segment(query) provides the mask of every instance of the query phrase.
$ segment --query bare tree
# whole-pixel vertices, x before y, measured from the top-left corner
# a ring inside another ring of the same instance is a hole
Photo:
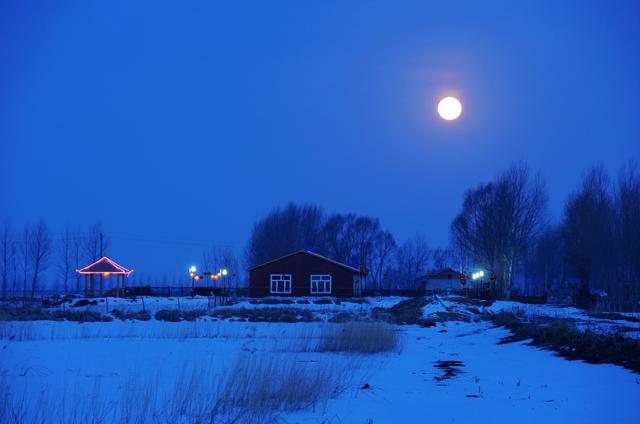
[[[43,220],[41,219],[31,228],[28,247],[28,253],[33,272],[31,288],[31,297],[34,298],[41,274],[41,273],[45,271],[48,264],[48,260],[51,253],[51,241],[48,228]]]
[[[89,231],[84,238],[83,249],[85,258],[91,262],[95,262],[103,256],[106,256],[110,245],[110,239],[104,234],[101,223],[97,223],[91,227]]]
[[[570,266],[580,281],[580,290],[577,302],[582,306],[588,306],[590,298],[590,288],[592,280],[596,274],[608,281],[606,274],[610,269],[611,253],[613,242],[612,221],[613,213],[609,178],[603,166],[599,165],[589,170],[583,179],[581,188],[571,195],[565,207],[562,225],[562,232],[566,255]]]
[[[431,251],[423,234],[418,234],[404,243],[396,250],[396,267],[394,271],[394,280],[397,288],[408,288],[415,289],[418,278],[422,276],[427,272],[431,258]]]
[[[394,237],[389,231],[380,230],[375,236],[370,262],[371,266],[371,274],[374,285],[379,288],[382,288],[383,281],[391,264],[391,257],[396,247],[396,242]]]
[[[58,275],[62,283],[64,293],[68,293],[69,291],[68,283],[71,278],[73,270],[73,233],[67,228],[62,235],[58,250]]]
[[[308,249],[317,250],[321,239],[320,234],[324,220],[324,214],[321,208],[315,205],[299,205],[291,203],[284,208],[275,208],[255,224],[246,251],[246,261],[250,267],[304,248]]]
[[[2,298],[6,298],[10,278],[11,266],[15,252],[15,242],[9,221],[5,219],[0,230],[0,242],[2,273]]]
[[[23,231],[22,239],[19,246],[21,267],[22,267],[22,287],[23,295],[26,299],[27,294],[27,290],[28,276],[30,261],[30,252],[29,250],[31,242],[31,228],[29,224],[25,224]]]
[[[546,222],[546,208],[547,200],[545,183],[539,175],[532,176],[526,164],[520,162],[502,173],[491,183],[482,185],[476,189],[468,191],[465,195],[462,211],[454,220],[451,226],[452,239],[455,246],[467,255],[473,258],[476,264],[488,268],[490,272],[499,274],[500,292],[502,296],[508,297],[511,287],[515,266],[524,260],[528,250]]]
[[[640,308],[640,168],[637,162],[630,161],[621,167],[614,199],[615,234],[617,255],[616,282],[611,298],[618,310],[623,309],[636,310]]]
[[[78,231],[73,231],[71,235],[71,251],[72,261],[76,270],[79,270],[81,267],[82,255],[84,244],[84,239],[82,234]],[[81,292],[82,277],[79,273],[75,273],[76,286],[75,288],[76,292]]]

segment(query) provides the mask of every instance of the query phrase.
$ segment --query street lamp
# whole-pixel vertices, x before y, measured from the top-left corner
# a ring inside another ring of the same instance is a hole
[[[196,269],[195,265],[192,265],[189,269],[189,274],[191,278],[192,282],[192,291],[195,291],[195,280],[197,268]]]

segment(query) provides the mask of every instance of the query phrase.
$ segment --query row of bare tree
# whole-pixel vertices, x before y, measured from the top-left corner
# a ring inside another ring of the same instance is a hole
[[[586,172],[579,188],[567,198],[561,221],[554,223],[548,218],[546,185],[540,174],[533,174],[525,163],[518,163],[496,176],[495,180],[466,191],[461,211],[452,222],[451,233],[453,248],[460,253],[463,269],[482,268],[496,274],[500,297],[507,297],[511,294],[516,270],[523,273],[526,287],[530,294],[548,293],[559,287],[572,288],[568,292],[580,306],[589,306],[597,292],[603,296],[603,303],[613,310],[640,310],[640,171],[637,163],[631,161],[621,167],[617,181],[613,183],[602,165],[597,165]]]
[[[561,221],[554,225],[549,225],[541,235],[530,260],[534,278],[538,281],[569,281],[577,291],[576,301],[583,306],[589,306],[594,299],[594,291],[604,296],[600,303],[610,310],[640,310],[640,168],[636,162],[629,162],[620,168],[617,179],[613,181],[603,166],[599,165],[593,167],[586,172],[578,189],[568,197]]]
[[[21,232],[15,231],[8,220],[4,220],[0,227],[0,254],[1,292],[3,298],[7,297],[8,293],[15,295],[20,292],[24,296],[33,296],[42,288],[43,276],[51,267],[55,267],[57,284],[65,293],[72,290],[80,291],[82,282],[80,276],[74,271],[89,263],[99,259],[101,253],[106,254],[109,244],[108,238],[101,237],[102,232],[100,224],[96,224],[87,231],[74,230],[68,229],[58,237],[53,237],[44,220],[40,220],[32,224],[26,224]]]
[[[436,258],[443,265],[448,262],[449,256],[445,251],[432,251],[422,235],[417,235],[399,246],[392,233],[384,229],[378,219],[351,213],[346,214],[338,213],[327,214],[320,206],[291,203],[282,208],[278,207],[272,210],[255,224],[246,249],[246,261],[249,266],[256,265],[301,249],[307,249],[349,265],[369,271],[365,281],[365,288],[415,288],[417,278],[425,274]]]

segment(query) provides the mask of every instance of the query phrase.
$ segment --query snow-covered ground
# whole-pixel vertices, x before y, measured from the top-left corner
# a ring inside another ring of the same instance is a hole
[[[11,390],[12,402],[24,398],[31,406],[30,413],[63,404],[82,410],[100,408],[107,412],[131,402],[144,390],[157,390],[168,405],[176,402],[175,387],[189,386],[188,395],[208,401],[215,386],[240,358],[274,359],[283,364],[306,364],[311,372],[325,365],[337,369],[344,386],[336,397],[293,412],[279,411],[276,418],[282,422],[317,423],[483,422],[500,423],[601,423],[607,421],[622,423],[640,423],[640,376],[615,365],[596,365],[567,360],[523,343],[497,344],[508,332],[482,321],[448,321],[432,327],[396,326],[401,342],[401,350],[377,354],[330,353],[310,351],[298,348],[329,323],[256,323],[216,320],[206,317],[193,322],[123,321],[88,323],[41,321],[0,323],[0,381]],[[473,315],[467,306],[444,297],[424,307],[425,318],[443,311]],[[381,305],[391,306],[402,299],[378,301],[370,298],[365,305],[290,305],[295,307],[322,308],[370,308]],[[445,371],[435,366],[439,361],[460,361],[457,372],[444,379]],[[196,299],[180,306],[206,309],[206,299]],[[501,302],[489,309],[497,312],[511,305]],[[50,415],[43,422],[62,422],[56,415]],[[236,304],[231,307],[265,307],[269,305]],[[160,301],[156,309],[168,309]],[[0,389],[0,402],[7,401]],[[195,374],[198,384],[191,383]]]

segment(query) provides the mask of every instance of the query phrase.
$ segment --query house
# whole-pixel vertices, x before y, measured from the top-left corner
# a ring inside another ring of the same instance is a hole
[[[450,268],[445,269],[431,273],[418,279],[418,281],[424,284],[425,290],[426,292],[449,291],[463,290],[460,278],[462,274]]]
[[[357,292],[356,288],[358,271],[357,269],[307,250],[301,250],[253,267],[249,269],[249,281],[250,295],[254,297],[277,296],[322,296],[351,297]]]

